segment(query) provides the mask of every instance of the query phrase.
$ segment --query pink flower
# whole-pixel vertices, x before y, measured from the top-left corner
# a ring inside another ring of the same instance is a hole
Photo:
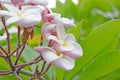
[[[70,70],[74,67],[75,63],[74,59],[68,56],[63,54],[64,53],[58,52],[48,47],[44,47],[38,46],[40,47],[36,47],[35,49],[43,58],[48,64],[51,64],[58,67],[68,71],[69,70]]]
[[[21,10],[20,10],[16,7],[6,4],[4,4],[5,8],[9,11],[4,10],[0,10],[0,16],[7,16],[8,18],[6,22],[7,26],[8,25],[15,22],[20,26],[23,27],[29,27],[33,26],[37,24],[41,21],[41,9],[39,7],[33,6],[23,6]]]
[[[49,42],[50,40],[54,41],[53,46],[54,49],[61,52],[66,55],[68,55],[73,58],[77,58],[82,56],[83,54],[82,48],[81,48],[80,44],[77,43],[73,35],[71,34],[66,34],[64,28],[61,24],[58,24],[58,27],[56,27],[57,36],[52,35],[48,35],[46,38]]]

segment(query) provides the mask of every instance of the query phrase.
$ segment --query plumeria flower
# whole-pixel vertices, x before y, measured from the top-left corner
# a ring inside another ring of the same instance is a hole
[[[0,16],[8,16],[8,18],[6,22],[7,26],[8,25],[12,23],[17,22],[18,25],[21,26],[25,27],[29,27],[33,26],[37,24],[41,21],[41,9],[39,7],[33,6],[23,6],[21,10],[20,10],[16,7],[6,4],[4,4],[5,8],[9,11],[1,10],[0,11]]]
[[[62,22],[60,23],[64,25],[62,26],[69,27],[75,27],[75,25],[73,21],[67,18],[63,18],[65,17],[61,18],[61,15],[56,13],[49,13],[51,14],[46,14],[44,17],[46,18],[46,22],[50,22],[54,24],[56,24],[60,22]]]
[[[62,54],[67,55],[73,58],[77,58],[82,56],[83,54],[82,48],[81,48],[80,44],[77,43],[73,35],[71,34],[66,34],[64,28],[61,24],[57,25],[60,27],[57,27],[57,36],[51,35],[47,36],[47,40],[50,41],[50,40],[54,41],[53,45],[54,49],[58,51],[64,53]]]
[[[68,56],[63,54],[64,53],[58,52],[48,47],[45,47],[41,46],[43,47],[40,46],[38,47],[35,48],[35,49],[43,58],[48,64],[51,64],[58,67],[68,71],[69,70],[70,70],[74,67],[75,63],[74,59]]]
[[[75,27],[75,26],[74,22],[70,20],[67,18],[63,18],[59,17],[62,15],[54,13],[52,14],[48,13],[44,13],[47,14],[41,17],[45,17],[41,20],[44,20],[46,22],[42,27],[42,34],[46,36],[49,35],[56,35],[57,33],[56,29],[58,29],[55,27],[60,27],[62,26],[57,26],[60,24],[64,26],[65,27]]]

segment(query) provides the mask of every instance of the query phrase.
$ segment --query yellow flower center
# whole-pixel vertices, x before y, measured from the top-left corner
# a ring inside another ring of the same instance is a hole
[[[56,55],[59,56],[62,54],[60,52],[56,52]]]
[[[22,14],[20,13],[16,13],[19,18]]]
[[[61,45],[63,46],[67,46],[68,44],[69,43],[65,42]]]

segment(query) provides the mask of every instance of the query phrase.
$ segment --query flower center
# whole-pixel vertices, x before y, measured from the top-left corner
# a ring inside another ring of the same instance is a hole
[[[59,56],[62,54],[60,52],[56,52],[56,55]]]
[[[61,45],[63,46],[67,46],[68,44],[69,43],[65,42]]]
[[[19,18],[22,14],[20,13],[16,13]]]

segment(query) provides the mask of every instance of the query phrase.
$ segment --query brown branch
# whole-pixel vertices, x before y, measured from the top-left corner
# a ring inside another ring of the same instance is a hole
[[[18,32],[17,36],[18,40],[17,38],[18,43],[17,47],[18,45],[18,49],[16,55],[17,57],[19,55],[20,43],[20,27],[18,25]]]
[[[41,57],[37,58],[39,57],[36,58],[32,61],[27,63],[18,65],[14,65],[15,68],[19,68],[19,67],[23,68],[23,67],[32,65],[37,63],[41,61],[42,60]]]
[[[0,76],[3,75],[7,75],[12,73],[12,71],[7,71],[9,70],[5,71],[0,71]]]
[[[29,76],[33,76],[34,74],[30,72],[24,70],[20,70],[19,73],[24,74]]]
[[[5,18],[6,17],[2,17],[2,22],[4,26],[7,36],[7,42],[8,46],[7,44],[8,48],[8,55],[10,52],[10,35],[7,28]]]
[[[50,63],[44,72],[39,75],[41,76],[43,75],[50,69],[51,65]]]
[[[42,66],[42,68],[39,74],[42,74],[44,70],[46,62],[45,60]]]
[[[20,57],[22,53],[25,48],[26,43],[24,43],[22,48],[19,54],[18,54],[14,65],[16,65],[17,64]]]
[[[6,52],[2,46],[0,46],[0,49],[7,55],[9,54]]]
[[[16,76],[17,80],[24,80],[16,73],[18,72],[14,71],[14,75]]]

